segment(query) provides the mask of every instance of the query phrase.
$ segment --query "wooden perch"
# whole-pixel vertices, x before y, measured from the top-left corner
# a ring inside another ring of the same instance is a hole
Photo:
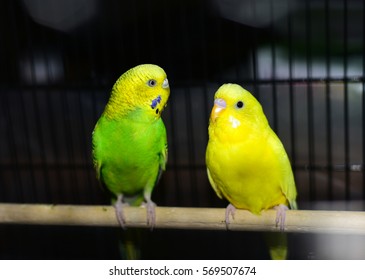
[[[0,224],[56,225],[75,226],[93,226],[118,227],[119,225],[116,219],[114,208],[110,206],[90,206],[23,204],[0,204]],[[356,234],[365,234],[365,212],[345,211],[327,211],[289,210],[287,212],[285,232],[310,233],[333,233]],[[225,209],[219,208],[188,208],[166,207],[156,207],[156,224],[155,228],[214,230],[227,230],[224,220],[225,213]],[[229,226],[229,230],[240,231],[280,231],[275,225],[276,210],[271,210],[263,211],[260,216],[252,214],[245,210],[237,210],[234,218]],[[125,207],[126,227],[137,227],[146,228],[146,212],[145,208],[139,207]]]

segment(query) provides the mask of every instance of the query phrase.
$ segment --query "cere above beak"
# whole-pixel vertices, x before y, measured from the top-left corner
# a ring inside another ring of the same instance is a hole
[[[224,99],[221,99],[219,98],[214,100],[214,105],[212,110],[211,115],[210,117],[211,121],[215,121],[216,119],[220,114],[226,107],[226,103]]]
[[[168,88],[169,87],[169,83],[167,78],[163,81],[162,88]]]

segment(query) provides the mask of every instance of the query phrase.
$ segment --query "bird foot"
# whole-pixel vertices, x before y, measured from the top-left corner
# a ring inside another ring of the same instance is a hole
[[[155,210],[156,204],[151,200],[148,201],[141,204],[143,205],[141,206],[146,207],[147,213],[147,224],[150,228],[152,231],[155,226],[156,220],[156,215]]]
[[[236,209],[232,204],[229,204],[226,209],[225,215],[225,219],[227,230],[228,228],[229,223],[230,225],[230,214],[234,220],[234,216]]]
[[[116,203],[114,205],[116,216],[119,223],[122,228],[124,229],[126,228],[125,225],[126,222],[123,209],[124,207],[129,206],[129,204],[123,202],[123,197],[122,195],[118,195]]]
[[[281,204],[279,205],[274,207],[274,208],[276,211],[276,218],[275,223],[276,221],[276,227],[280,226],[279,227],[281,231],[284,231],[285,227],[286,212],[289,208],[285,205]]]

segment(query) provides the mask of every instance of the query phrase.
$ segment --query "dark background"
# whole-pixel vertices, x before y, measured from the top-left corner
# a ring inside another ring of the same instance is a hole
[[[172,95],[163,116],[168,132],[169,158],[167,169],[153,194],[153,199],[159,206],[200,207],[225,207],[227,202],[219,200],[209,185],[206,175],[205,158],[208,119],[215,91],[223,83],[232,82],[240,84],[249,90],[260,100],[271,125],[282,141],[291,160],[298,190],[298,204],[301,209],[363,210],[365,197],[364,148],[365,139],[364,54],[365,1],[291,0],[240,0],[173,1],[163,0],[129,1],[67,0],[61,1],[1,0],[0,5],[0,202],[13,203],[86,204],[109,204],[109,197],[98,186],[91,160],[91,132],[109,97],[109,91],[116,79],[129,68],[142,63],[156,63],[167,71]],[[117,228],[25,226],[0,225],[0,259],[119,259]],[[254,259],[269,258],[260,233],[196,231],[156,230],[144,232],[142,257],[148,259]],[[365,239],[361,236],[339,235],[289,234],[290,259],[365,259]]]

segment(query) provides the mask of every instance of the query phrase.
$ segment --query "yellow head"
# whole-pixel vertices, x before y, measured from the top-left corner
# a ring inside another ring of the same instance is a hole
[[[130,69],[120,76],[120,77],[113,86],[110,98],[104,113],[110,119],[126,116],[130,112],[139,109],[143,111],[147,118],[158,119],[167,103],[169,97],[170,91],[169,85],[165,71],[159,66],[151,64],[143,64]]]
[[[237,84],[224,84],[219,88],[215,94],[214,104],[210,118],[210,126],[222,125],[231,129],[237,129],[248,126],[253,127],[258,127],[267,126],[268,123],[260,104],[252,94]]]

